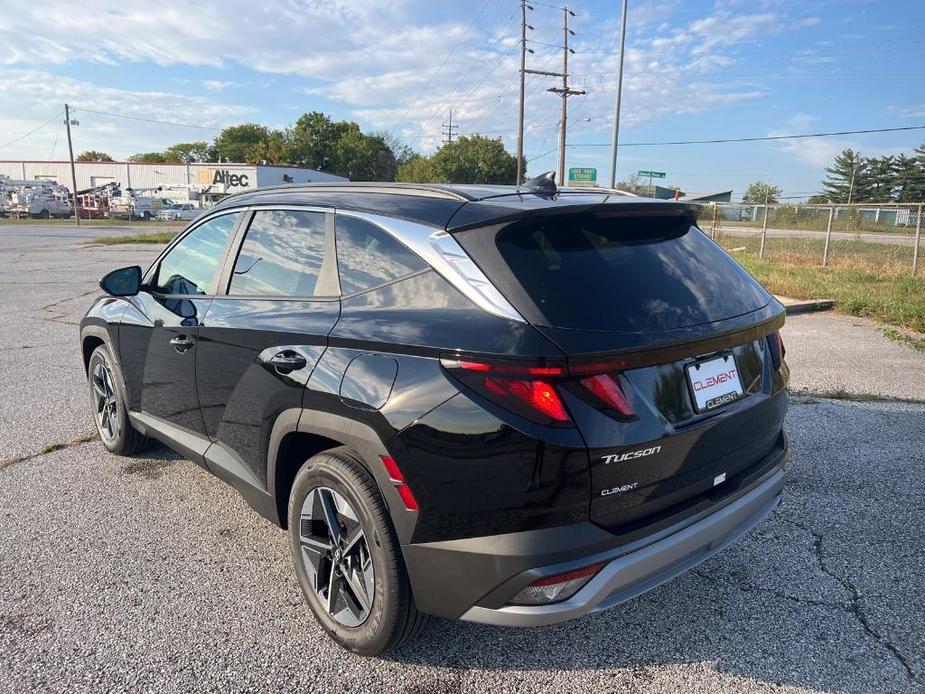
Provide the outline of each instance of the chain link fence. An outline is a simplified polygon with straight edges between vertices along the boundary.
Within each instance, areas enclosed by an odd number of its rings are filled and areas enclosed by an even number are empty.
[[[766,262],[865,270],[886,274],[917,275],[921,263],[923,203],[813,205],[805,204],[782,204],[760,205],[740,203],[712,203],[704,206],[700,216],[700,226],[715,240],[734,255],[752,256]]]

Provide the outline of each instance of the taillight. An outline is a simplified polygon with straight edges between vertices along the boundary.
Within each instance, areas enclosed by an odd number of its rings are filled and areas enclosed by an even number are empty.
[[[546,363],[536,364],[449,358],[443,358],[440,362],[454,377],[490,401],[531,421],[549,426],[572,427],[572,421],[559,390],[563,388],[598,408],[613,412],[622,418],[633,418],[635,414],[624,393],[617,376],[609,372],[613,366],[609,364],[599,364],[600,372],[594,373],[587,365],[570,369],[566,364]]]
[[[599,562],[592,565],[542,578],[537,580],[521,590],[510,600],[508,604],[521,605],[540,605],[563,601],[571,597],[583,587],[605,566],[607,562]]]
[[[779,330],[768,335],[768,343],[775,372],[780,369],[786,355],[786,350]]]

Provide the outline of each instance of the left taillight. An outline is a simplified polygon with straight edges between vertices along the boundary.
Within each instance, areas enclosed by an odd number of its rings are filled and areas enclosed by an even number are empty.
[[[786,350],[779,330],[768,335],[768,342],[773,366],[775,371],[780,369],[784,361],[786,354]]]
[[[599,409],[614,413],[621,418],[633,418],[635,414],[620,384],[618,376],[610,371],[610,365],[602,365],[600,369],[593,371],[583,367],[577,372],[564,363],[516,363],[443,357],[441,364],[453,377],[492,402],[533,422],[553,427],[572,427],[573,423],[559,389],[565,389]]]

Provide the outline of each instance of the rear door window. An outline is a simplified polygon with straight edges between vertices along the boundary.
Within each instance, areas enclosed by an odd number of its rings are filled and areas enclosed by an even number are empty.
[[[313,295],[324,258],[325,238],[325,215],[321,212],[282,210],[265,210],[256,212],[247,231],[236,261],[229,288],[229,294],[238,296],[309,297]]]
[[[683,215],[625,217],[602,213],[554,217],[511,224],[498,232],[494,243],[509,272],[497,272],[493,278],[514,305],[532,304],[529,312],[541,326],[606,331],[668,330],[716,321],[755,311],[770,301],[762,286]]]
[[[426,268],[427,264],[406,247],[377,226],[359,219],[343,215],[336,215],[336,240],[341,289],[342,294],[347,295],[375,287]]]

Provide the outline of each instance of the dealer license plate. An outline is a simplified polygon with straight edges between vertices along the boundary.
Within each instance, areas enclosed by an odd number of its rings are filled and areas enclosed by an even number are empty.
[[[716,409],[729,404],[743,396],[743,390],[733,354],[727,354],[722,356],[690,364],[686,367],[687,377],[694,400],[696,412],[704,412]]]

